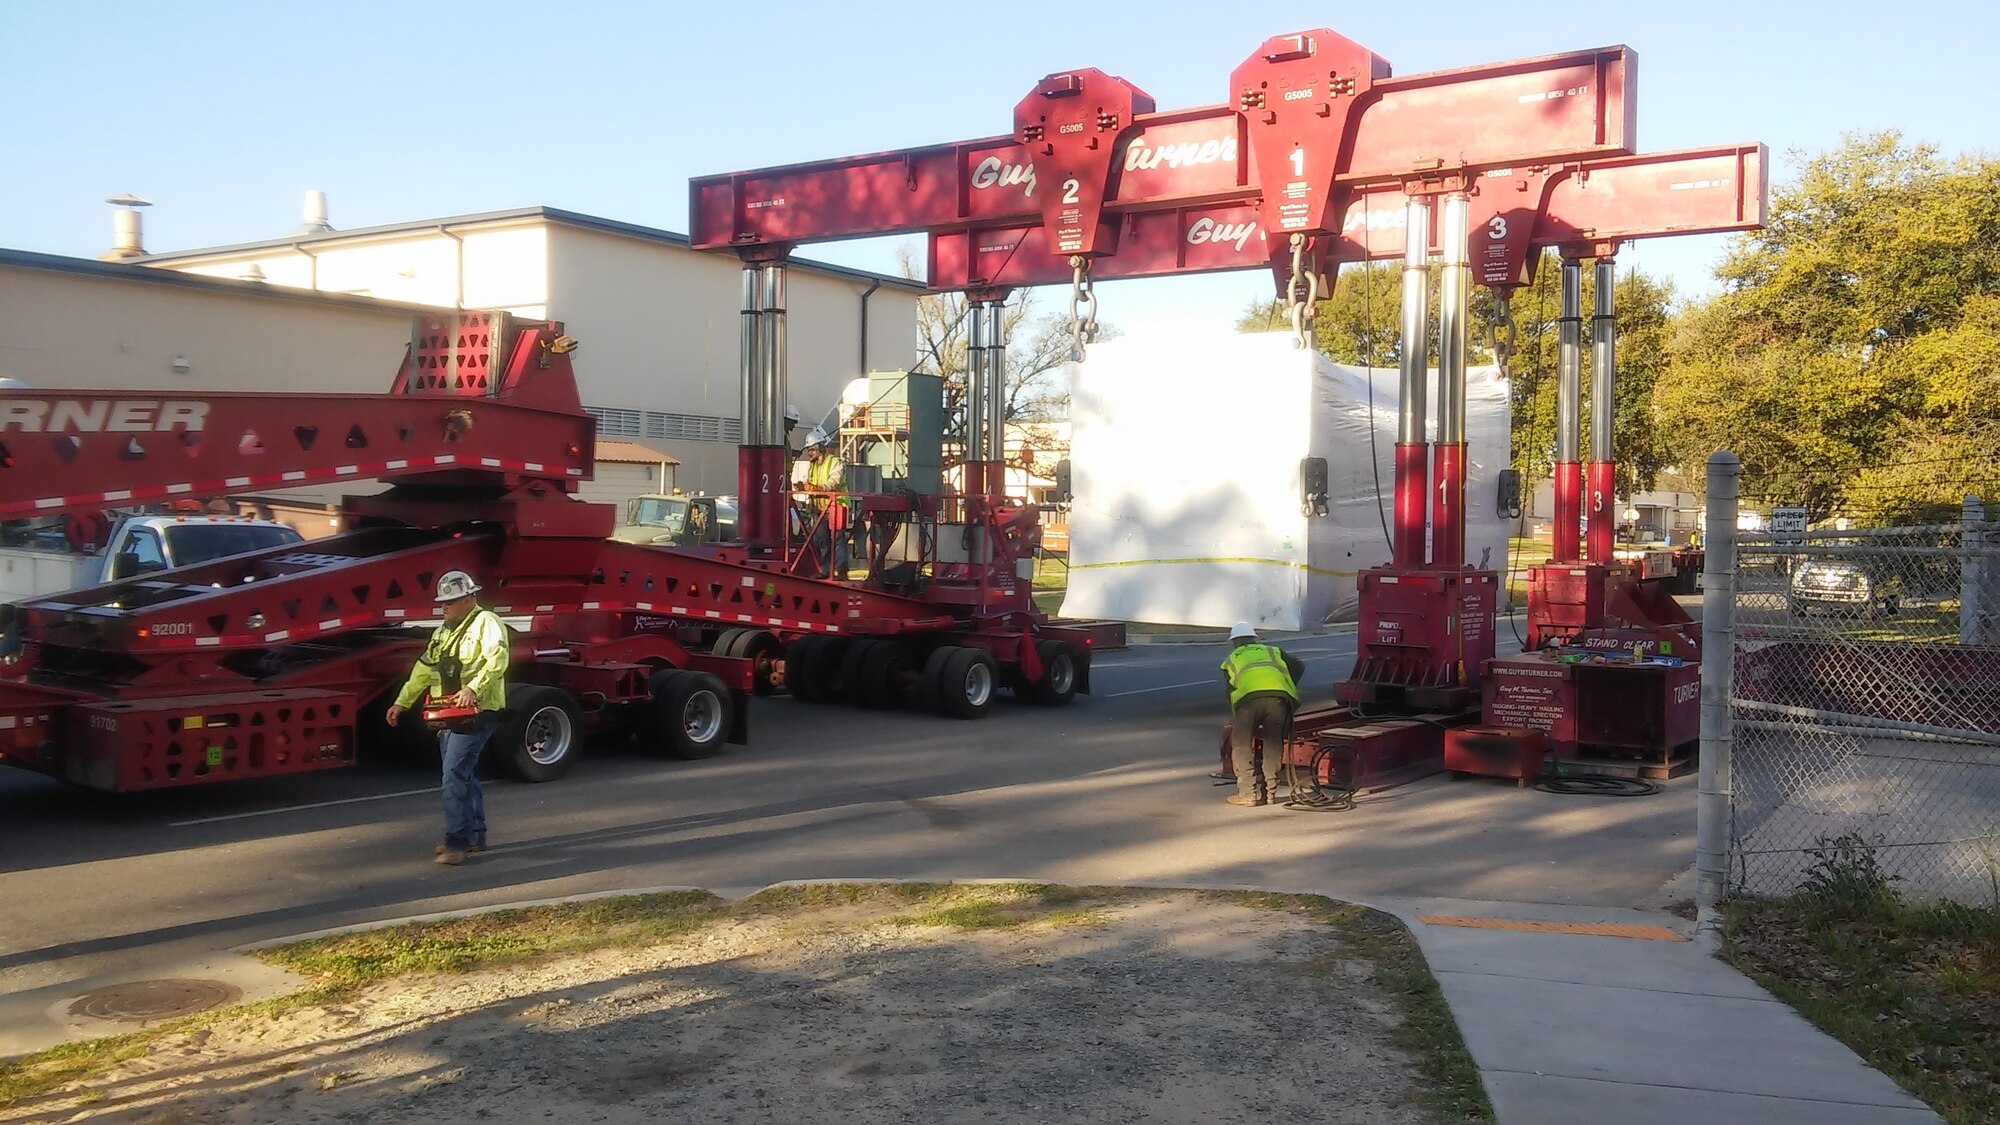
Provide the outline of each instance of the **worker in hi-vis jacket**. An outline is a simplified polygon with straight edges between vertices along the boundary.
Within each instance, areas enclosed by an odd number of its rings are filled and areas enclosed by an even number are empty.
[[[1275,646],[1262,643],[1248,622],[1239,622],[1231,629],[1231,650],[1220,666],[1231,709],[1231,750],[1237,793],[1225,799],[1228,804],[1247,807],[1264,806],[1276,797],[1285,744],[1299,699],[1297,684],[1303,673],[1303,663]]]

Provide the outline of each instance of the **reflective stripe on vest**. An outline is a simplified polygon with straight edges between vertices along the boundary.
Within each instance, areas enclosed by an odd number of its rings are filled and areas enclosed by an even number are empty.
[[[1282,692],[1296,701],[1298,696],[1296,687],[1281,653],[1271,646],[1260,644],[1245,644],[1234,649],[1220,666],[1230,682],[1230,702],[1233,709],[1248,695],[1257,692]]]

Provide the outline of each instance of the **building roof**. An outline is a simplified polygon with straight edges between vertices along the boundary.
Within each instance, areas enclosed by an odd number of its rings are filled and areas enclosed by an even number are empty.
[[[686,234],[543,206],[529,207],[319,233],[292,235],[259,241],[146,255],[136,261],[149,264],[164,264],[209,258],[238,256],[247,252],[422,233],[444,228],[516,224],[537,220],[689,249],[692,241]],[[790,264],[807,271],[917,292],[928,292],[925,284],[911,279],[794,257]]]
[[[663,451],[640,442],[625,439],[599,438],[595,440],[594,460],[600,462],[681,465],[681,461]]]
[[[387,311],[410,315],[437,312],[433,307],[362,296],[339,294],[148,267],[142,264],[118,263],[0,248],[0,265],[204,291],[378,311]]]

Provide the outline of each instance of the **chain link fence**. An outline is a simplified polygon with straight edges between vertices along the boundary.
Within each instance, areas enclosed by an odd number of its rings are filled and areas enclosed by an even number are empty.
[[[2000,906],[2000,525],[1986,520],[1980,503],[1968,500],[1962,522],[1924,527],[1859,528],[1785,535],[1740,532],[1707,576],[1726,596],[1708,600],[1707,613],[1726,612],[1729,620],[1704,623],[1707,636],[1733,644],[1733,680],[1728,699],[1728,888],[1731,893],[1857,895],[1886,888],[1905,901]]]

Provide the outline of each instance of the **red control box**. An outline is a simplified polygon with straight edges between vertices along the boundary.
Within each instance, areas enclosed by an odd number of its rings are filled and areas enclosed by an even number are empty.
[[[1525,728],[1489,726],[1455,727],[1446,731],[1444,741],[1444,760],[1446,769],[1452,773],[1515,779],[1517,787],[1524,787],[1538,780],[1543,763],[1545,740],[1543,731]]]

